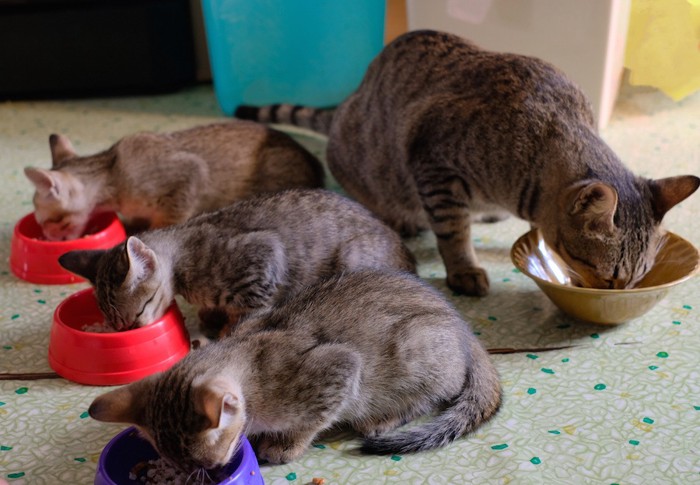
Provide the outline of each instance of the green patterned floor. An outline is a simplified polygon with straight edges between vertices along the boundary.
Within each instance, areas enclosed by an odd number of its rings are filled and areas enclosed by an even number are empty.
[[[524,222],[513,219],[493,225],[479,225],[473,232],[482,262],[490,272],[493,292],[483,299],[452,296],[443,285],[444,272],[431,234],[408,242],[420,261],[420,274],[442,289],[463,313],[488,348],[534,348],[572,346],[558,351],[519,353],[493,356],[503,379],[504,405],[499,415],[476,434],[438,451],[407,456],[365,457],[353,452],[358,442],[347,436],[333,436],[318,441],[300,461],[282,466],[262,466],[266,484],[308,485],[314,477],[325,478],[327,484],[385,483],[408,484],[520,483],[627,484],[700,483],[700,277],[681,285],[646,316],[615,328],[575,322],[558,312],[529,279],[514,270],[508,256],[512,242],[529,227]],[[220,119],[211,88],[201,87],[180,93],[158,97],[52,102],[0,103],[0,207],[0,373],[50,372],[46,357],[52,311],[62,299],[86,285],[40,286],[21,282],[10,274],[7,263],[13,224],[30,210],[32,189],[21,170],[26,165],[49,166],[48,134],[55,132],[68,134],[81,154],[103,149],[123,135],[140,130],[172,130]],[[124,427],[97,423],[86,416],[90,401],[105,389],[56,380],[0,380],[0,479],[14,484],[92,484],[98,455],[109,439]],[[633,169],[641,175],[657,177],[692,172],[700,175],[700,93],[676,104],[656,92],[624,89],[605,137]],[[666,226],[696,244],[700,244],[700,193],[667,214]],[[323,151],[323,140],[301,134],[298,138],[318,153]],[[186,308],[189,324],[195,324],[192,310]]]

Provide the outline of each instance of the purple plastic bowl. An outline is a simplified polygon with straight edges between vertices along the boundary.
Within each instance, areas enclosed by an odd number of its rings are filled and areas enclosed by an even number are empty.
[[[129,473],[137,463],[158,458],[158,454],[149,442],[140,437],[136,428],[130,427],[116,435],[105,447],[100,455],[94,485],[134,485],[140,482],[129,479]],[[246,437],[242,435],[238,452],[234,456],[223,472],[228,477],[218,483],[222,485],[265,485],[253,450]]]

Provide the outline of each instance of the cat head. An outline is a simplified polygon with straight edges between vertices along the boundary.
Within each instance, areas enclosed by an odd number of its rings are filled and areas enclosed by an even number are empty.
[[[90,250],[70,251],[59,257],[59,263],[66,269],[90,281],[93,286],[98,305],[105,317],[105,322],[118,331],[145,326],[162,316],[170,305],[174,296],[170,284],[170,278],[154,251],[136,237],[131,236],[126,242],[108,250]]]
[[[81,237],[85,231],[89,218],[94,207],[88,199],[84,185],[79,179],[69,172],[56,170],[60,163],[68,159],[77,157],[71,143],[66,137],[59,135],[51,135],[49,140],[52,154],[52,169],[48,170],[30,167],[24,169],[25,174],[35,187],[35,192],[33,199],[36,220],[41,227],[44,235],[48,240],[55,241],[75,239]]]
[[[637,285],[654,264],[656,254],[663,239],[663,232],[660,227],[663,216],[674,206],[692,194],[700,184],[700,178],[692,176],[681,176],[655,180],[635,179],[634,196],[626,195],[624,204],[620,200],[620,195],[614,187],[599,181],[586,181],[569,188],[564,194],[555,230],[543,231],[547,243],[554,248],[573,270],[572,279],[577,286],[592,288],[616,289],[631,288]]]
[[[198,469],[210,470],[226,465],[237,450],[246,420],[243,398],[239,388],[220,378],[192,377],[186,363],[187,358],[168,371],[148,377],[142,380],[98,396],[89,407],[89,415],[98,421],[134,424],[165,460],[186,472],[192,472]],[[200,349],[191,353],[200,353]]]

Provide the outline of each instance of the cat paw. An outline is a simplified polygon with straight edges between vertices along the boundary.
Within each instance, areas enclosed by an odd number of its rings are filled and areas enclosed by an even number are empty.
[[[258,459],[264,460],[271,464],[283,464],[294,460],[300,457],[304,453],[305,449],[297,445],[285,445],[269,439],[262,439],[258,445],[256,451],[256,455]]]
[[[200,330],[204,336],[212,340],[219,339],[226,336],[230,333],[241,318],[242,312],[225,307],[218,307],[216,308],[201,308],[198,313],[200,324]]]
[[[449,274],[447,278],[447,286],[457,293],[470,296],[484,296],[488,294],[490,285],[486,271],[481,268],[474,268],[470,270],[454,274]]]
[[[210,339],[216,339],[220,334],[222,330],[228,323],[228,316],[223,308],[202,308],[198,311],[199,323],[199,328],[203,335]]]

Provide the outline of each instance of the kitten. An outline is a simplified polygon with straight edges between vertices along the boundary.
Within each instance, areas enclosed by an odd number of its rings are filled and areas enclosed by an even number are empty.
[[[235,203],[216,212],[203,214],[178,225],[142,233],[109,250],[73,251],[60,256],[59,262],[65,268],[86,278],[94,285],[97,302],[108,323],[118,331],[147,325],[162,315],[175,295],[180,294],[189,302],[201,307],[199,316],[207,334],[214,335],[248,311],[273,304],[298,289],[336,272],[365,268],[382,268],[415,272],[415,260],[398,235],[359,204],[335,193],[319,190],[292,190],[261,195]]]
[[[166,459],[186,470],[220,467],[230,461],[242,432],[253,440],[259,458],[276,464],[298,459],[321,432],[339,424],[349,425],[364,436],[362,451],[377,454],[401,454],[439,448],[472,431],[495,415],[502,399],[499,377],[491,359],[460,315],[436,290],[410,274],[365,270],[335,275],[305,289],[275,307],[248,316],[228,337],[192,352],[169,370],[97,397],[88,409],[91,417],[100,421],[134,423]],[[394,430],[411,419],[437,411],[431,421],[408,430]]]
[[[660,223],[665,213],[698,189],[700,178],[691,175],[651,180],[636,176],[628,170],[596,132],[590,104],[578,87],[552,65],[533,57],[485,51],[455,35],[431,31],[412,31],[394,40],[371,64],[359,89],[333,111],[288,106],[240,107],[237,117],[298,124],[328,133],[327,164],[344,190],[402,233],[410,235],[429,226],[437,237],[438,247],[447,271],[447,283],[453,290],[470,295],[485,295],[490,286],[485,270],[480,267],[471,241],[470,226],[476,212],[504,209],[540,228],[546,241],[575,271],[575,284],[589,288],[633,288],[652,266],[662,234]]]
[[[256,123],[235,121],[206,125],[167,134],[139,133],[126,136],[104,152],[89,156],[78,156],[66,136],[53,135],[49,138],[52,156],[52,168],[48,170],[26,167],[24,172],[36,189],[34,196],[35,216],[48,240],[74,239],[82,235],[90,215],[100,211],[113,210],[122,214],[131,232],[142,229],[166,226],[184,221],[196,214],[216,209],[257,193],[293,188],[322,188],[324,175],[321,164],[313,155],[287,135]]]

